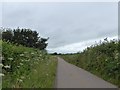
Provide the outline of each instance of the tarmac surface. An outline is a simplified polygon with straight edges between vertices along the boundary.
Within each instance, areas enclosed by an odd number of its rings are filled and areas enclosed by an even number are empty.
[[[116,86],[96,76],[87,71],[84,70],[80,68],[65,61],[61,58],[58,57],[58,61],[57,74],[55,88],[117,88]]]

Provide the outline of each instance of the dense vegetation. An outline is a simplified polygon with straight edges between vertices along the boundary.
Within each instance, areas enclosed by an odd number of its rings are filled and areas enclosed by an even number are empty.
[[[2,34],[2,40],[4,40],[4,41],[13,43],[17,45],[21,44],[22,45],[27,47],[40,48],[38,49],[42,50],[46,48],[48,43],[45,42],[49,39],[39,37],[39,34],[35,31],[30,30],[32,29],[23,29],[17,28],[17,29],[3,28],[2,30],[1,28]]]
[[[1,39],[0,44],[2,44],[2,54],[1,59],[2,57],[2,63],[0,63],[0,67],[2,67],[2,73],[0,73],[0,78],[2,75],[2,87],[5,88],[52,88],[54,84],[55,75],[56,71],[57,62],[55,57],[49,55],[44,51],[39,50],[37,49],[25,47],[21,45],[15,46],[17,45],[11,44],[13,43],[3,42]]]
[[[5,88],[52,88],[54,85],[56,70],[57,64],[56,57],[47,54],[47,53],[45,49],[46,48],[48,43],[45,42],[49,39],[39,37],[38,35],[40,35],[35,31],[30,30],[32,29],[19,29],[21,28],[13,29],[13,30],[9,28],[1,28],[0,31],[3,31],[1,32],[0,32],[2,36],[2,40],[0,35],[0,52],[0,66],[2,69],[0,72],[0,79],[2,79],[2,84],[0,87]]]
[[[106,37],[103,42],[99,42],[98,44],[93,45],[90,47],[86,48],[83,52],[75,54],[67,55],[68,54],[64,55],[62,55],[60,56],[64,58],[64,59],[70,63],[71,63],[86,70],[91,72],[104,79],[120,87],[120,73],[119,75],[120,67],[120,41],[114,40],[108,41]]]

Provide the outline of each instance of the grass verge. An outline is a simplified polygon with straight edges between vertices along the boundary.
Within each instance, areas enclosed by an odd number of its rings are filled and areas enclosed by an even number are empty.
[[[2,64],[1,62],[2,70],[2,88],[53,88],[54,82],[55,81],[57,62],[56,57],[48,55],[45,51],[41,51],[37,49],[32,48],[28,48],[20,45],[18,46],[14,45],[10,43],[8,43],[1,41],[2,43]]]

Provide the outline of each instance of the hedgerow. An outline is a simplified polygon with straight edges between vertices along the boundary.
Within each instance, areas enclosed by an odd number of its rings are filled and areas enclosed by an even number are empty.
[[[120,41],[114,39],[109,41],[106,38],[103,42],[99,42],[99,43],[86,48],[83,52],[71,55],[61,55],[65,60],[71,63],[88,71],[99,76],[100,77],[118,86],[120,86],[120,73],[119,75],[120,67]]]

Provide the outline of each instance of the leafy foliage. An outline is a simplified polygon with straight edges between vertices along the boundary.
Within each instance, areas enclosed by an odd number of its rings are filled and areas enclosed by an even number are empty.
[[[108,42],[107,37],[102,43],[100,40],[100,43],[90,46],[92,47],[87,47],[83,52],[71,55],[61,55],[65,60],[77,66],[89,71],[110,82],[119,86],[120,86],[120,73],[119,75],[120,67],[120,41],[114,40],[116,39],[109,41]]]
[[[0,44],[2,43],[2,54],[1,59],[2,57],[2,63],[0,65],[2,68],[2,74],[0,73],[1,76],[0,77],[3,76],[2,79],[2,88],[52,88],[54,83],[55,76],[56,70],[56,64],[57,66],[56,58],[48,55],[45,51],[42,51],[38,49],[31,48],[25,47],[21,45],[17,46],[9,42],[3,42],[1,39]]]
[[[46,48],[48,43],[45,42],[50,38],[45,39],[47,38],[41,38],[37,35],[40,35],[35,31],[30,30],[32,29],[19,29],[21,28],[13,29],[13,30],[9,28],[7,29],[1,29],[3,30],[2,35],[2,39],[5,41],[13,43],[17,45],[21,44],[22,45],[28,47],[33,47],[38,48],[42,50]]]

